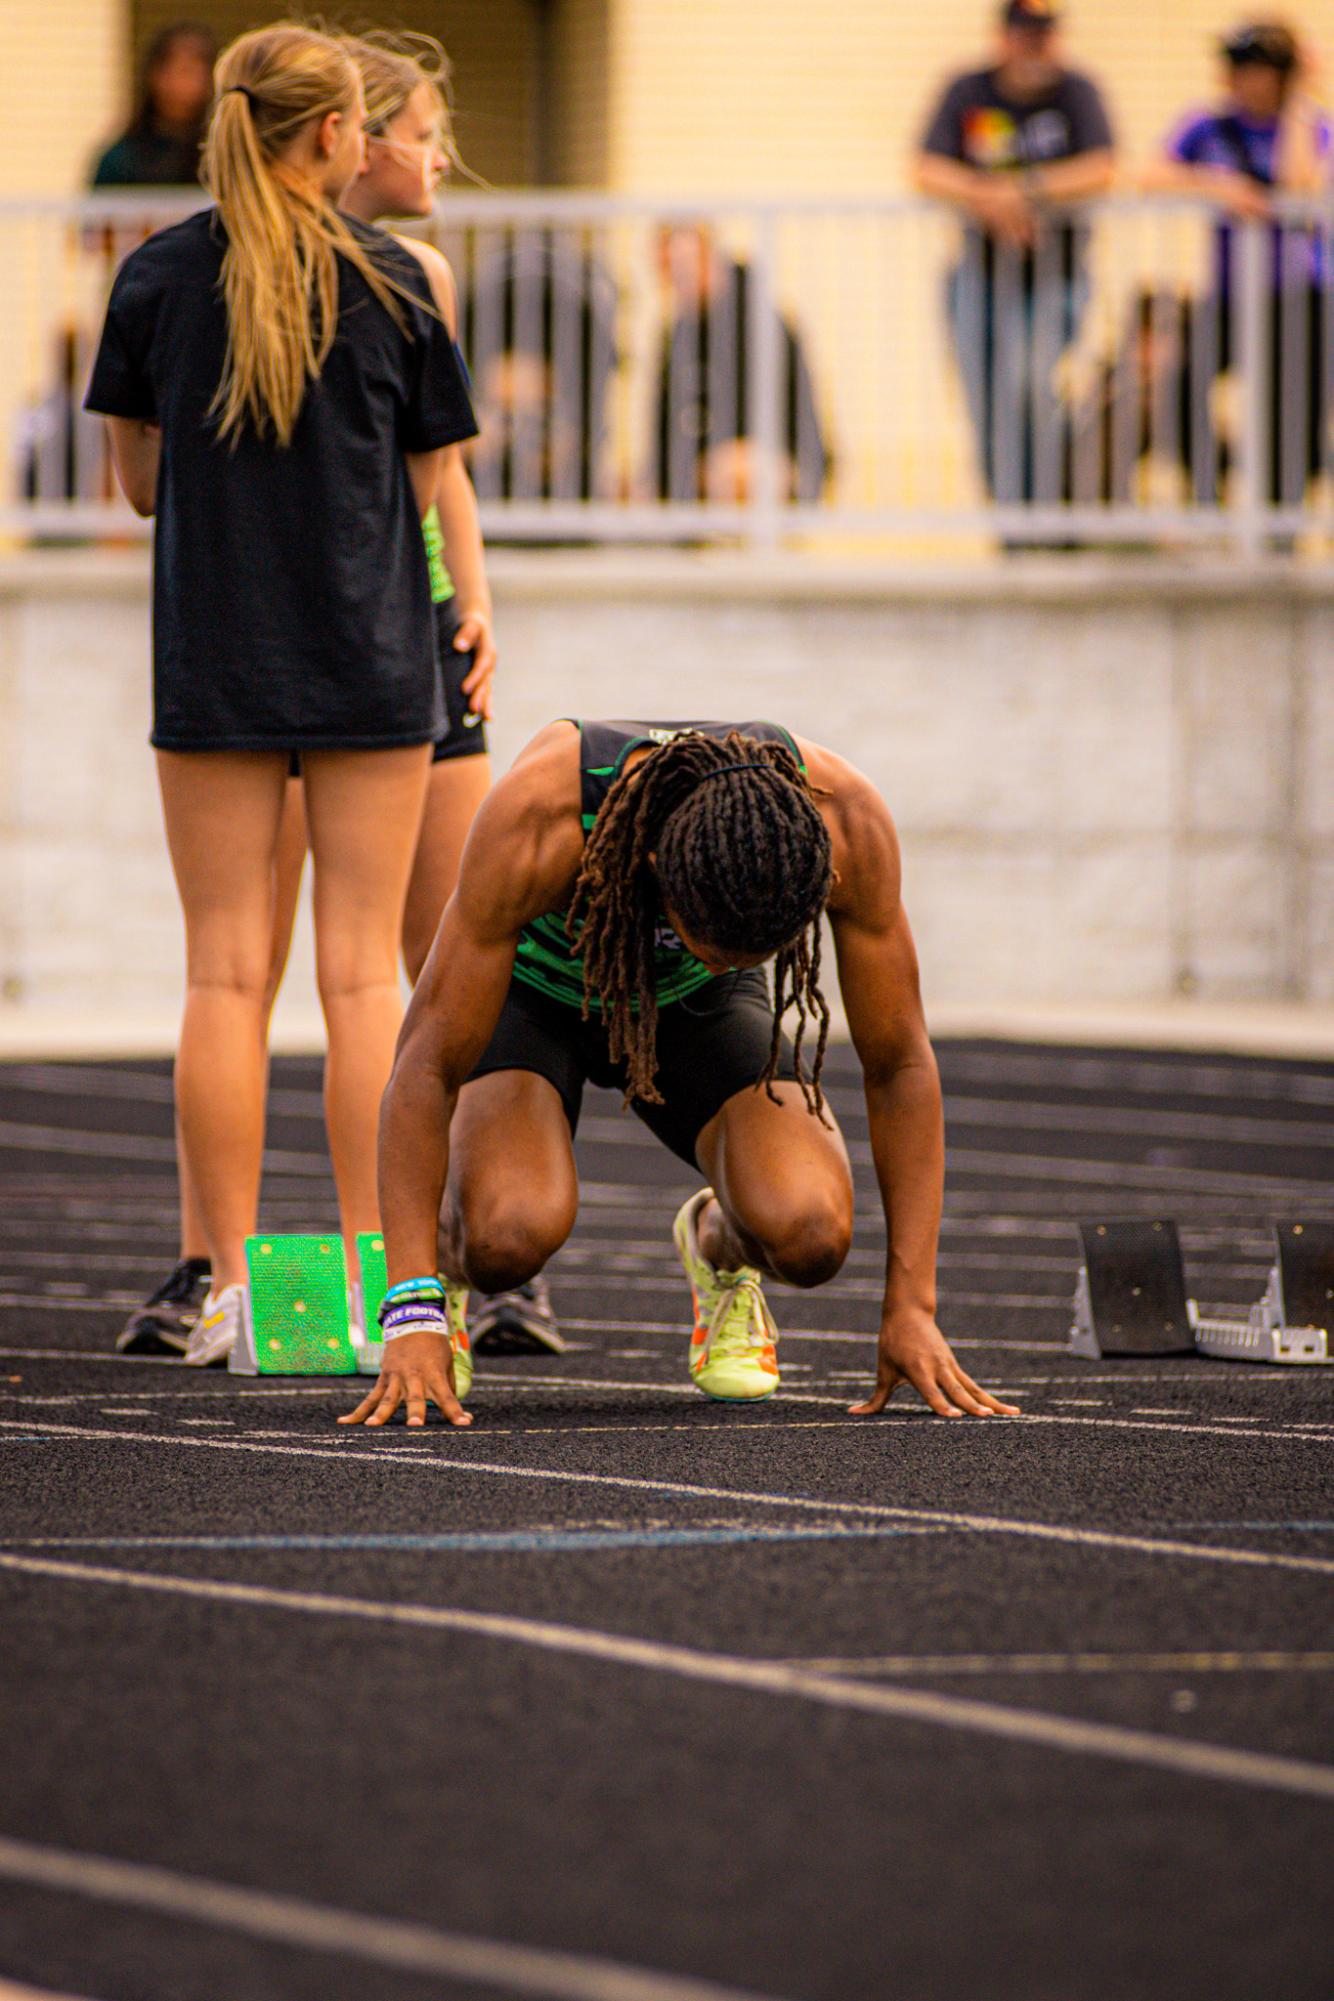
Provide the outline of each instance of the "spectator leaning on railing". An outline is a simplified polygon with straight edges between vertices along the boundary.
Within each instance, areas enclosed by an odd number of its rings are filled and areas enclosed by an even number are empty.
[[[1321,225],[1308,220],[1275,220],[1274,197],[1328,194],[1334,160],[1334,134],[1329,117],[1308,96],[1302,52],[1291,29],[1279,21],[1243,24],[1221,42],[1226,84],[1222,103],[1183,118],[1142,180],[1147,190],[1208,196],[1240,223],[1270,223],[1264,282],[1267,310],[1256,365],[1264,369],[1268,382],[1266,493],[1270,501],[1300,504],[1309,477],[1323,465],[1329,417],[1329,374],[1325,356],[1325,307],[1332,277]],[[1238,362],[1239,277],[1236,228],[1225,223],[1218,229],[1210,293],[1204,304],[1209,323],[1203,351],[1215,362],[1214,374]]]
[[[162,29],[152,40],[145,54],[135,112],[127,129],[96,161],[91,176],[93,187],[197,185],[201,156],[212,93],[212,72],[217,53],[216,39],[208,27],[190,22],[180,22]]]
[[[1061,498],[1063,414],[1055,377],[1061,353],[1076,338],[1086,299],[1085,232],[1076,225],[1051,221],[1049,205],[1074,203],[1106,191],[1114,170],[1112,131],[1100,92],[1089,78],[1064,66],[1056,39],[1057,17],[1048,0],[1009,0],[1002,10],[997,61],[953,79],[936,105],[914,166],[915,186],[956,206],[969,220],[964,256],[950,279],[950,314],[985,481],[998,501]]]

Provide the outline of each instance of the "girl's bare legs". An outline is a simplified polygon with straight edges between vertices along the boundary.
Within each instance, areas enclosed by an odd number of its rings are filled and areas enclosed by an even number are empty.
[[[473,820],[491,785],[490,757],[477,755],[443,760],[431,765],[426,804],[411,874],[402,929],[402,953],[409,980],[415,985],[430,949],[440,918],[457,882],[460,859]]]
[[[289,953],[307,846],[303,793],[300,778],[287,781],[274,868],[274,898],[269,967],[263,1005],[263,1022],[266,1049],[268,1026]],[[180,1204],[182,1259],[208,1257],[208,1246],[188,1153],[177,1118],[176,1135]]]
[[[176,1104],[184,1160],[189,1163],[182,1187],[191,1187],[216,1289],[245,1280],[244,1239],[255,1229],[264,1131],[266,998],[271,960],[275,866],[285,786],[285,758],[276,752],[157,753],[168,845],[182,904],[186,931],[187,993],[176,1065]]]
[[[325,1088],[326,1121],[343,1231],[350,1255],[356,1233],[380,1226],[376,1182],[376,1145],[380,1099],[389,1076],[402,1013],[398,959],[403,910],[422,815],[430,746],[378,751],[325,751],[302,753],[306,811],[313,861],[317,976],[328,1036]]]

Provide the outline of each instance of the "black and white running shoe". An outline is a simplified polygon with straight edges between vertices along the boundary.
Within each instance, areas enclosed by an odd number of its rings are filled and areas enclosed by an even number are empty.
[[[469,1317],[469,1331],[473,1352],[496,1354],[564,1353],[566,1344],[558,1329],[545,1278],[540,1275],[518,1288],[493,1295],[472,1294]]]
[[[116,1352],[124,1354],[185,1354],[208,1292],[210,1281],[210,1267],[207,1259],[189,1258],[181,1260],[162,1284],[130,1316],[116,1341]]]

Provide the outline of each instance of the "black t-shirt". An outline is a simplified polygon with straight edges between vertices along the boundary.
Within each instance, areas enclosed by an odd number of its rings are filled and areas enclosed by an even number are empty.
[[[1080,73],[1062,70],[1049,89],[1034,97],[1017,98],[1002,91],[995,68],[960,75],[948,85],[931,118],[921,148],[926,153],[946,157],[984,172],[1017,171],[1113,146],[1110,120],[1096,85]],[[1072,279],[1085,246],[1086,230],[1061,226],[1055,233],[1062,277]],[[990,276],[996,251],[992,238],[972,224],[966,234],[976,256],[979,247]],[[1018,265],[1025,280],[1031,283],[1035,266],[1032,257],[1023,257]]]
[[[444,729],[426,552],[404,454],[450,445],[475,434],[475,421],[453,341],[430,305],[429,283],[417,260],[385,234],[348,221],[369,250],[408,293],[399,327],[353,266],[341,258],[338,328],[320,379],[308,386],[291,445],[283,447],[245,427],[236,443],[220,441],[209,410],[224,368],[227,327],[220,282],[225,235],[215,210],[207,210],[155,236],[129,256],[116,278],[85,404],[92,411],[156,423],[163,433],[156,511],[154,602],[154,744],[165,749],[369,748],[426,741]]]
[[[1099,91],[1091,79],[1072,71],[1062,71],[1048,90],[1036,97],[1017,98],[1002,91],[995,68],[957,76],[949,85],[935,109],[922,144],[925,153],[941,155],[983,171],[1017,170],[1112,147],[1111,125]]]

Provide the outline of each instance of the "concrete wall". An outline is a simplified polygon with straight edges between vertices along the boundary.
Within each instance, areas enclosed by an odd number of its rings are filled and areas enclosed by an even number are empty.
[[[494,562],[502,661],[494,744],[502,765],[535,728],[557,714],[773,716],[853,757],[886,793],[903,832],[908,906],[921,948],[929,998],[941,1004],[1161,1002],[1186,993],[1213,1000],[1334,1001],[1334,579],[1246,578],[1220,567],[1184,576],[1083,564],[911,580],[774,568],[718,557],[500,553]],[[169,1019],[177,1002],[181,938],[162,841],[148,730],[147,565],[137,552],[19,558],[0,568],[0,980],[9,1003],[37,1011]],[[288,1017],[310,1016],[309,939],[302,938],[289,980]]]

